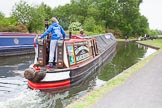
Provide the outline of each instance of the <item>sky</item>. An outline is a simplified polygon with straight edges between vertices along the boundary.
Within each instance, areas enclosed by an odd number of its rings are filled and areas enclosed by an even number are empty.
[[[150,29],[155,29],[162,30],[162,14],[160,12],[162,9],[162,0],[143,0],[143,2],[140,6],[140,13],[145,16],[148,20]],[[67,3],[70,3],[70,0],[22,0],[25,1],[31,5],[38,5],[42,3],[43,2],[48,5],[52,7],[51,8],[55,7],[59,5],[63,5]],[[11,11],[15,3],[19,3],[20,0],[5,0],[3,1],[1,0],[0,7],[0,12],[3,12],[4,13],[6,17],[10,16]]]
[[[49,6],[53,8],[57,6],[62,5],[69,3],[70,3],[70,0],[23,0],[21,1],[25,1],[29,4],[34,6],[37,5],[41,4],[43,2]],[[3,0],[5,1],[0,0],[1,1],[0,4],[0,12],[4,13],[6,17],[10,16],[13,6],[14,8],[15,3],[18,3],[22,0]]]
[[[140,6],[140,13],[145,16],[148,20],[150,29],[155,29],[162,30],[162,13],[161,15],[162,7],[162,0],[143,0],[143,2]]]

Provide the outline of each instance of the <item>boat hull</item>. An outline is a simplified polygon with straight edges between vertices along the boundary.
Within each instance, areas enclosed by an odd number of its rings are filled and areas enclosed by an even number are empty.
[[[48,80],[42,80],[42,81],[37,83],[35,82],[28,81],[28,86],[33,89],[46,90],[46,91],[50,90],[54,90],[63,89],[75,86],[79,84],[83,81],[87,79],[90,75],[94,74],[95,71],[96,73],[97,68],[98,68],[103,65],[104,65],[105,62],[112,59],[116,53],[116,44],[117,44],[115,39],[114,36],[111,36],[110,39],[106,39],[105,35],[97,37],[96,38],[98,43],[100,54],[88,60],[83,64],[79,65],[75,67],[64,69],[56,69],[52,71],[46,73],[46,74],[48,78],[44,78]],[[62,78],[60,79],[56,79],[60,76],[62,76]],[[49,77],[51,76],[52,78]],[[62,73],[64,74],[61,74]],[[49,75],[50,74],[52,75]],[[54,74],[56,75],[53,75]],[[55,77],[57,78],[54,78]]]
[[[33,89],[45,90],[46,89],[56,89],[70,87],[70,80],[65,80],[61,81],[55,82],[57,81],[53,82],[43,83],[34,83],[30,81],[28,81],[28,86]]]

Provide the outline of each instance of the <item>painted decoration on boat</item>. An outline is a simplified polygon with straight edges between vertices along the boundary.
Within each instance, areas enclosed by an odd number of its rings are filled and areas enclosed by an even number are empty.
[[[77,47],[75,50],[76,60],[76,62],[78,62],[88,57],[89,57],[89,52],[87,47],[85,46],[79,46],[81,47]]]
[[[74,45],[75,51],[74,49],[76,60],[77,63],[89,57],[89,51],[88,42],[86,41],[82,41],[84,42],[75,42]]]
[[[72,45],[68,45],[67,48],[69,56],[69,59],[70,65],[75,64],[75,63],[74,50]]]

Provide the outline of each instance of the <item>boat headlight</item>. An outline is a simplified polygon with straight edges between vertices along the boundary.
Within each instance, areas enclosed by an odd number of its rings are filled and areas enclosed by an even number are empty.
[[[62,66],[62,63],[60,62],[57,64],[60,66]]]
[[[39,50],[39,53],[42,53],[42,50]]]
[[[62,52],[59,52],[59,54],[62,54]]]
[[[43,65],[43,61],[41,60],[39,60],[39,64],[42,65]]]

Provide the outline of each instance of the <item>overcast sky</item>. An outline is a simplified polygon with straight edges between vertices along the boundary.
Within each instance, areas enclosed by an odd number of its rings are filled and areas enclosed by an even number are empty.
[[[162,12],[161,14],[162,8],[162,0],[143,0],[143,2],[140,6],[140,10],[141,14],[145,16],[147,18],[151,29],[157,29],[162,30]]]
[[[33,5],[33,6],[41,4],[43,2],[48,5],[52,7],[52,8],[58,6],[59,5],[63,5],[67,3],[70,3],[70,0],[23,0],[21,1],[25,1],[31,5]],[[0,7],[0,11],[4,13],[6,17],[7,15],[7,18],[10,14],[13,7],[15,3],[18,3],[22,0],[1,0]]]
[[[143,2],[140,6],[140,10],[141,14],[145,16],[148,20],[151,29],[157,29],[162,30],[162,13],[160,13],[162,9],[162,0],[143,0]],[[23,0],[26,1],[30,4],[33,5],[41,4],[43,2],[48,5],[52,7],[52,8],[57,6],[59,5],[63,5],[67,3],[70,3],[70,0]],[[6,15],[4,16],[9,16],[11,12],[12,8],[14,5],[14,4],[19,2],[21,0],[5,0],[3,1],[1,0],[0,7],[0,11],[4,13]]]

